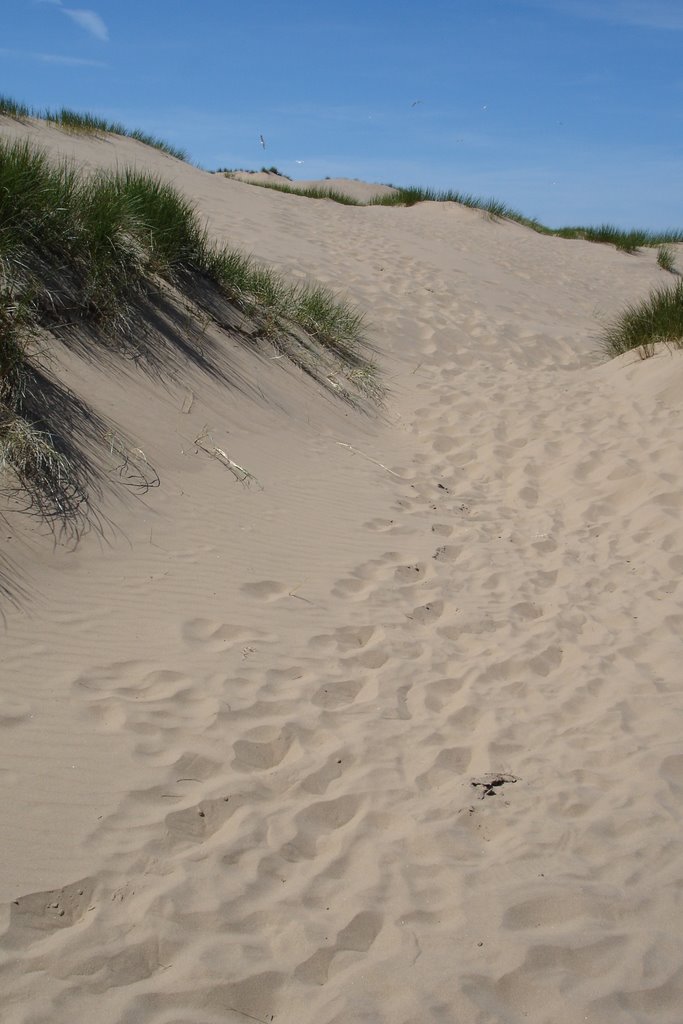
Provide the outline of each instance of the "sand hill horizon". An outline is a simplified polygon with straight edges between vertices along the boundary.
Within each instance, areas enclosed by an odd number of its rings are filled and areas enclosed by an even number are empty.
[[[134,348],[119,352],[44,332],[35,340],[51,395],[68,394],[91,474],[88,513],[77,526],[27,513],[17,490],[5,491],[0,552],[2,594],[0,980],[3,1023],[201,1024],[225,1022],[537,1024],[679,1024],[683,977],[679,940],[683,875],[679,818],[683,773],[680,680],[683,545],[681,473],[683,353],[665,343],[606,359],[601,334],[621,311],[674,281],[651,247],[629,253],[580,238],[556,237],[454,202],[351,206],[276,191],[199,169],[133,137],[70,134],[53,125],[0,117],[0,141],[26,140],[85,174],[134,168],[173,186],[195,207],[212,244],[234,246],[296,287],[315,281],[363,316],[362,350],[377,370],[378,388],[351,396],[359,366],[298,361],[221,308],[202,317],[198,297],[165,283]],[[345,189],[364,204],[377,185],[339,180],[306,185]],[[166,338],[166,365],[148,359],[151,328]],[[304,330],[298,339],[314,361],[324,358]],[[675,266],[683,266],[683,244],[670,244]]]

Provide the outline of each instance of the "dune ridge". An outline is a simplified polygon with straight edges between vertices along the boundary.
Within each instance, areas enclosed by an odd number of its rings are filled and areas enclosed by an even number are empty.
[[[128,365],[115,372],[64,352],[54,371],[135,439],[160,478],[145,494],[118,484],[107,489],[100,522],[75,548],[23,516],[7,514],[1,548],[5,585],[2,706],[4,832],[0,956],[3,1019],[14,1024],[96,1018],[107,1024],[214,1024],[251,1019],[302,1024],[391,1021],[679,1024],[683,985],[679,938],[683,881],[679,818],[683,765],[679,666],[681,647],[681,353],[662,349],[647,362],[630,353],[606,364],[596,355],[599,325],[667,278],[651,251],[632,256],[586,242],[547,237],[451,204],[422,204],[406,210],[315,203],[210,175],[131,139],[74,139],[52,127],[0,122],[1,133],[30,138],[86,167],[137,165],[173,181],[195,201],[215,238],[239,246],[295,281],[312,276],[364,309],[390,394],[384,410],[355,412],[281,361],[234,351],[236,387],[230,391],[188,366],[186,381],[163,387]],[[204,431],[257,481],[244,484],[194,442]]]

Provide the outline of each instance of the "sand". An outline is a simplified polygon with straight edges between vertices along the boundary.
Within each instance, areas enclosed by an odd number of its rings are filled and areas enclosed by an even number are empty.
[[[0,974],[3,1024],[235,1024],[249,1020],[287,1024],[522,1024],[680,1024],[683,1001],[681,796],[683,789],[681,662],[683,540],[681,475],[683,355],[662,350],[650,361],[630,355],[605,364],[596,344],[601,324],[627,303],[670,281],[650,251],[629,257],[607,246],[550,238],[453,204],[361,209],[273,192],[201,171],[127,139],[88,140],[0,119],[0,134],[29,137],[87,167],[136,164],[166,176],[193,197],[213,232],[292,277],[318,278],[363,308],[389,392],[383,411],[357,413],[281,362],[234,349],[232,387],[188,369],[183,384],[153,381],[130,363],[115,368],[60,354],[53,369],[134,441],[149,488],[125,486],[111,463],[97,524],[75,545],[24,514],[6,513],[0,538],[2,587]],[[257,480],[246,486],[193,443],[203,429]]]

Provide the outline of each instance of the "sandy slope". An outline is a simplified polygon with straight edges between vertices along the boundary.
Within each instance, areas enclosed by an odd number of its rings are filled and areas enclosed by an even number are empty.
[[[88,141],[2,122],[2,133],[26,134],[91,166],[135,161],[171,178],[194,196],[212,231],[295,276],[314,275],[366,308],[391,394],[385,411],[373,417],[352,412],[279,363],[233,351],[234,386],[227,389],[189,369],[184,384],[155,384],[129,365],[113,370],[67,357],[59,372],[138,445],[161,479],[158,488],[106,487],[101,523],[74,549],[21,516],[9,515],[0,538],[6,589],[0,727],[3,754],[0,985],[7,1024],[96,1020],[109,1024],[215,1024],[252,1019],[297,1024],[366,1022],[680,1024],[683,995],[680,936],[683,872],[679,822],[683,774],[681,658],[683,540],[681,470],[683,360],[679,354],[599,363],[595,339],[600,321],[666,278],[651,253],[630,257],[603,246],[546,238],[450,204],[398,209],[352,208],[275,193],[205,173],[126,140]],[[248,488],[192,444],[203,428],[259,481]]]

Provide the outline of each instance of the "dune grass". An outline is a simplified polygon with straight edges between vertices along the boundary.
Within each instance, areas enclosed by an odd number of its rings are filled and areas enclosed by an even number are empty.
[[[35,325],[30,302],[23,296],[17,297],[12,287],[4,284],[0,290],[0,473],[8,472],[17,482],[22,492],[28,496],[30,506],[38,509],[44,517],[72,518],[80,504],[78,473],[69,463],[50,432],[43,430],[33,416],[27,415],[31,376],[29,362]]]
[[[0,94],[0,114],[21,121],[25,120],[32,115],[29,107],[3,94]]]
[[[663,232],[654,232],[643,229],[622,230],[606,223],[597,227],[569,227],[557,229],[552,232],[556,236],[565,238],[586,240],[601,243],[610,244],[627,253],[633,254],[640,248],[683,241],[683,231],[674,230]]]
[[[112,122],[88,113],[80,113],[67,108],[61,108],[55,111],[47,110],[34,112],[32,116],[40,118],[56,125],[66,131],[78,134],[115,134],[132,138],[144,144],[160,150],[165,153],[183,161],[188,162],[188,154],[183,148],[176,147],[153,135],[139,129],[129,130],[120,122]]]
[[[374,197],[369,201],[369,205],[394,206],[404,206],[409,207],[421,202],[451,202],[481,210],[488,214],[493,218],[521,219],[522,215],[513,210],[503,203],[492,198],[483,198],[453,190],[439,190],[414,186],[407,187],[397,187],[394,193]]]
[[[406,187],[390,185],[394,192],[373,197],[366,201],[355,200],[340,191],[321,187],[298,187],[294,181],[291,185],[266,182],[248,182],[257,186],[317,199],[326,198],[345,205],[362,206],[410,207],[422,202],[452,202],[474,209],[480,210],[492,220],[511,220],[544,235],[609,244],[626,253],[633,254],[643,247],[651,247],[683,242],[683,230],[671,230],[663,232],[654,232],[644,229],[623,230],[607,223],[594,227],[572,227],[550,228],[512,208],[503,202],[492,197],[481,197],[455,190],[440,190],[415,186]]]
[[[290,185],[278,182],[250,181],[247,183],[263,188],[313,199],[327,199],[343,205],[356,206],[367,205],[353,198],[338,190],[324,187],[298,187],[294,184]]]
[[[652,355],[658,343],[665,343],[677,348],[683,348],[683,280],[678,280],[675,284],[653,291],[648,298],[638,303],[630,305],[612,321],[604,331],[601,338],[602,348],[605,355],[610,358],[620,355],[632,350],[639,350],[642,356]]]
[[[143,265],[131,207],[112,178],[104,175],[81,181],[72,167],[65,163],[52,164],[45,155],[25,142],[0,144],[0,267],[6,281],[11,281],[19,295],[31,295],[37,318],[43,326],[52,327],[72,319],[104,320],[117,317],[125,306],[125,297],[141,277]]]
[[[657,262],[660,267],[670,273],[676,275],[679,273],[675,265],[675,256],[674,252],[669,245],[661,245],[658,251],[657,258]]]
[[[126,130],[118,134],[123,134],[146,145],[159,150],[184,162],[189,162],[190,159],[188,153],[184,148],[175,146],[156,136],[138,129]]]
[[[35,398],[28,402],[37,350],[34,341],[39,335],[47,345],[86,331],[89,351],[103,345],[118,353],[131,351],[137,360],[145,330],[144,310],[161,300],[164,281],[218,324],[227,308],[242,313],[251,345],[262,339],[318,380],[351,400],[354,394],[381,398],[375,365],[363,352],[362,315],[322,286],[293,283],[234,249],[214,245],[192,203],[172,186],[151,175],[135,170],[100,172],[83,179],[68,162],[55,163],[27,142],[0,142],[0,465],[12,473],[42,512],[50,505],[59,515],[74,508],[76,477],[64,452],[69,449],[38,420]],[[196,359],[206,370],[213,364]]]
[[[109,121],[91,113],[81,113],[66,107],[51,109],[30,108],[8,96],[0,95],[0,115],[7,116],[19,121],[25,121],[30,118],[41,119],[71,133],[88,135],[115,134],[132,138],[185,162],[189,161],[188,152],[140,129],[129,130],[122,123]]]
[[[643,247],[665,246],[683,241],[683,229],[657,232],[636,228],[625,230],[609,225],[550,228],[510,207],[505,203],[492,197],[484,198],[450,189],[442,190],[417,186],[391,186],[396,192],[386,195],[378,195],[365,202],[350,197],[341,191],[322,187],[297,187],[295,181],[290,185],[279,182],[253,182],[253,185],[315,199],[327,199],[344,205],[355,206],[372,205],[409,207],[421,202],[453,202],[474,209],[478,209],[494,220],[504,219],[511,220],[545,235],[609,244],[626,253],[633,254]],[[0,114],[22,121],[31,117],[43,119],[69,132],[94,135],[110,133],[130,137],[185,162],[189,160],[187,152],[155,136],[137,129],[129,130],[119,122],[113,122],[89,113],[79,113],[64,107],[54,110],[40,110],[31,108],[5,95],[0,95]],[[286,177],[276,166],[260,170]],[[222,168],[216,171],[230,177],[238,171]]]
[[[261,166],[261,173],[273,174],[291,181],[292,180],[289,176],[285,174],[274,165],[269,166],[271,167]]]
[[[123,135],[127,133],[120,122],[111,122],[90,113],[80,113],[67,108],[63,107],[54,110],[47,108],[40,112],[36,112],[36,116],[67,131],[85,134],[110,133]]]

